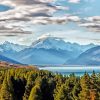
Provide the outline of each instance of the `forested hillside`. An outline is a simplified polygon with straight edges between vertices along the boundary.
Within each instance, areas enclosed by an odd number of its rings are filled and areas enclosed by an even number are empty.
[[[55,74],[51,72],[39,70],[38,69],[33,67],[34,68],[29,67],[31,68],[12,68],[0,67],[0,100],[100,100],[100,74],[95,74],[95,72],[90,76],[86,73],[81,77],[77,77],[73,74],[72,74],[69,76],[63,76],[59,74]]]

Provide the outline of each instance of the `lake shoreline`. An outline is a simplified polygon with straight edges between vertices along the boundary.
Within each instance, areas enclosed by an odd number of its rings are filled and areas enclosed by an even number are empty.
[[[69,75],[73,73],[77,76],[80,76],[84,75],[85,72],[89,73],[91,75],[94,70],[95,72],[96,73],[100,73],[100,66],[96,66],[92,67],[94,66],[90,67],[92,66],[78,67],[73,66],[75,67],[68,66],[70,67],[66,66],[68,67],[58,66],[60,67],[53,67],[47,66],[49,67],[39,67],[40,70],[46,70],[50,71],[54,73],[58,73],[64,75]]]

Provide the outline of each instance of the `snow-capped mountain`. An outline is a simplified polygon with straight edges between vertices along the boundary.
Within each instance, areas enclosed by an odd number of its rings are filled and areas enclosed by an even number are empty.
[[[0,50],[1,52],[5,51],[9,51],[12,50],[18,52],[26,48],[28,46],[20,45],[16,44],[8,42],[9,41],[5,41],[4,43],[0,45]]]
[[[43,38],[40,38],[34,42],[33,42],[31,46],[34,48],[39,48],[52,49],[57,49],[60,50],[58,49],[65,50],[67,49],[65,41],[62,40],[62,39],[55,37],[47,37]]]
[[[18,60],[22,62],[22,63],[29,64],[64,64],[66,60],[72,59],[77,57],[78,56],[83,52],[86,50],[95,46],[94,44],[84,45],[80,45],[76,43],[65,42],[63,39],[55,37],[46,36],[46,37],[39,38],[39,39],[32,43],[32,45],[28,48],[21,51],[17,54],[16,59],[20,59]]]
[[[28,47],[26,46],[17,44],[11,43],[7,41],[4,42],[4,43],[0,45],[0,54],[4,56],[9,58],[14,59],[17,53],[22,50]]]
[[[73,64],[76,65],[74,64],[81,65],[100,65],[100,46],[96,46],[98,47],[94,47],[84,52],[75,59],[74,59],[70,61],[69,60],[69,64]]]
[[[25,64],[64,64],[65,62],[69,62],[70,60],[75,59],[78,57],[81,58],[80,54],[81,54],[87,50],[96,46],[97,45],[92,44],[84,45],[80,45],[76,43],[65,42],[63,39],[55,37],[49,36],[44,36],[46,37],[42,37],[38,38],[35,42],[34,41],[30,47],[29,45],[29,47],[17,44],[10,43],[8,42],[3,43],[5,44],[0,45],[0,53],[1,55],[22,63]],[[72,65],[72,62],[71,63]]]
[[[76,43],[65,42],[63,39],[55,37],[47,36],[43,37],[40,37],[39,39],[32,43],[31,47],[33,48],[37,48],[37,49],[41,48],[48,49],[63,50],[68,51],[73,53],[73,57],[76,57],[83,52],[93,47],[95,47],[95,45],[93,44],[84,45],[80,45]]]

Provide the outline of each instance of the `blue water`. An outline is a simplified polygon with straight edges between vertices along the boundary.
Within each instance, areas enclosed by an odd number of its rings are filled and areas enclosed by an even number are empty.
[[[78,67],[74,66],[76,67],[72,66],[68,67],[69,66],[63,66],[65,67],[60,66],[58,67],[39,67],[40,70],[47,70],[55,73],[59,73],[63,75],[71,75],[69,74],[73,73],[77,76],[81,76],[84,75],[85,72],[87,72],[90,76],[94,70],[96,74],[97,73],[100,73],[100,66],[87,66],[83,67],[79,66]]]

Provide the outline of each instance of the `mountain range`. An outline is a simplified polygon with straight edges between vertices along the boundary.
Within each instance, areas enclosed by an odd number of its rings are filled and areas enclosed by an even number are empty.
[[[100,65],[100,46],[96,46],[96,47],[90,49],[86,51],[81,54],[75,59],[69,60],[69,64],[82,65]],[[66,63],[67,65],[67,62]]]
[[[77,43],[73,43],[67,42],[60,38],[48,36],[46,37],[39,38],[35,41],[29,46],[27,46],[16,44],[11,43],[6,41],[6,42],[0,45],[0,55],[10,59],[12,59],[17,62],[19,62],[23,64],[63,64],[80,65],[100,65],[100,46],[92,44],[85,45],[81,45]]]

